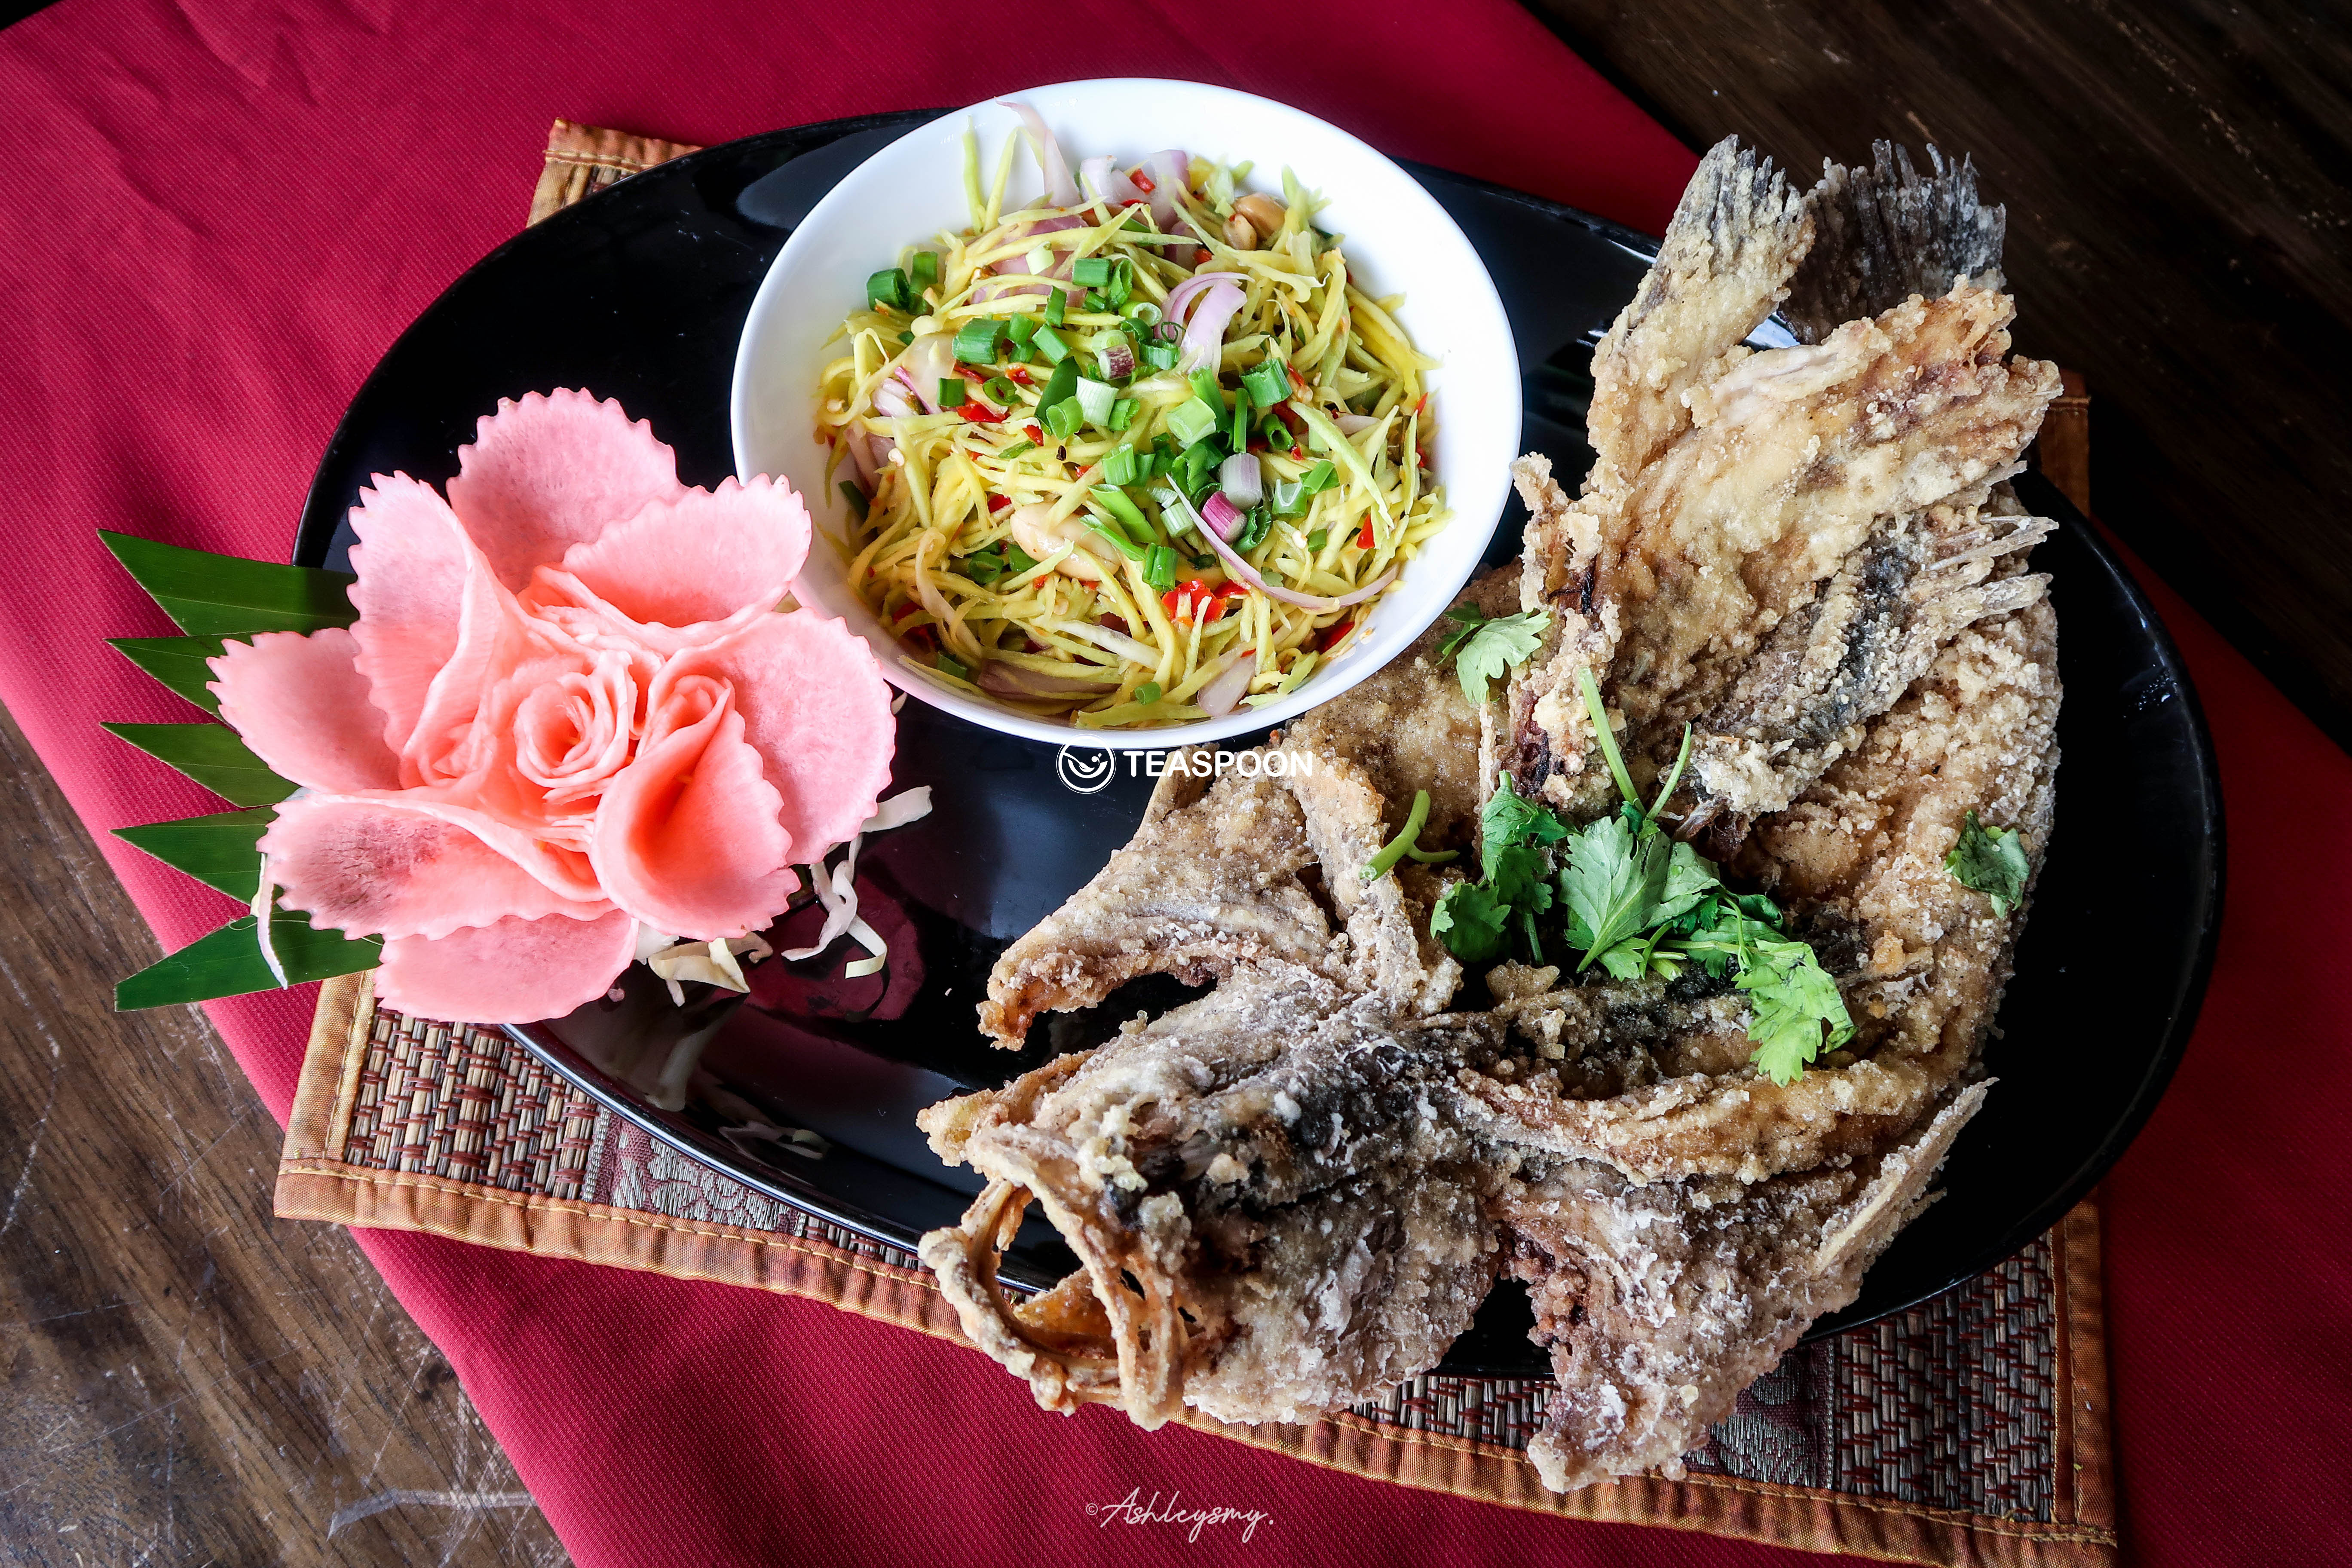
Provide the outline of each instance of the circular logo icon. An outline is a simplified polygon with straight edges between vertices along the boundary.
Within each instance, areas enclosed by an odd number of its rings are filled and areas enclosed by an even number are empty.
[[[1107,787],[1116,772],[1114,753],[1107,750],[1064,745],[1057,755],[1056,771],[1062,783],[1072,791],[1082,794],[1095,794]]]

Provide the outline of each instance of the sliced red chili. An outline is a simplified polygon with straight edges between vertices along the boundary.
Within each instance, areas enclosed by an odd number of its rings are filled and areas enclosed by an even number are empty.
[[[1213,259],[1213,252],[1205,247],[1196,247],[1193,256],[1193,265],[1197,267],[1206,265]]]
[[[1007,376],[1018,384],[1026,385],[1033,384],[1032,377],[1024,366],[1013,364],[1006,372]]]
[[[1149,195],[1156,189],[1156,184],[1142,169],[1139,168],[1130,174],[1129,178],[1138,189]]]
[[[991,425],[1002,423],[1007,416],[1009,410],[992,410],[976,399],[968,398],[964,404],[960,406],[964,417],[971,422]]]
[[[1327,650],[1339,643],[1352,629],[1354,622],[1350,619],[1337,624],[1324,631],[1318,639],[1318,650]]]
[[[1001,494],[991,493],[987,499],[987,508],[992,512],[1002,510],[1011,504],[1008,498]]]
[[[1360,548],[1367,550],[1372,549],[1376,542],[1372,519],[1368,515],[1359,532],[1357,542]]]
[[[1024,426],[1024,434],[1034,445],[1042,447],[1045,443],[1044,433],[1038,425],[1033,423]]]

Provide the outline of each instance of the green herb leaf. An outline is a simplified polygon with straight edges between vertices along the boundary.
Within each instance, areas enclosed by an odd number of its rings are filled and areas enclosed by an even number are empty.
[[[1450,653],[1455,661],[1457,678],[1465,698],[1475,706],[1484,704],[1491,679],[1507,676],[1510,668],[1525,662],[1539,648],[1550,619],[1548,612],[1534,611],[1479,621],[1451,638],[1440,651],[1440,663]]]
[[[217,713],[217,700],[207,688],[215,677],[206,661],[221,654],[225,644],[223,637],[187,637],[107,638],[109,644],[166,687],[208,712]]]
[[[1568,837],[1569,829],[1546,807],[1517,795],[1512,778],[1507,773],[1498,778],[1497,786],[1482,811],[1482,836],[1486,876],[1495,875],[1496,857],[1501,848],[1527,843],[1551,845]]]
[[[116,989],[116,1010],[129,1011],[276,989],[279,984],[258,949],[256,919],[247,913],[120,983]],[[300,914],[278,910],[272,915],[271,943],[290,985],[371,969],[381,962],[381,938],[345,939],[340,931],[316,929]]]
[[[151,724],[109,722],[102,727],[242,807],[270,805],[292,795],[298,786],[271,772],[229,729],[215,723]]]
[[[1758,1046],[1751,1060],[1778,1084],[1790,1083],[1826,1048],[1833,1050],[1853,1037],[1854,1027],[1832,978],[1823,970],[1812,950],[1801,941],[1783,939],[1756,943],[1736,985],[1749,995],[1751,1014],[1747,1035]],[[1825,1048],[1822,1030],[1829,1026]]]
[[[182,548],[102,529],[99,535],[125,568],[184,632],[195,637],[239,637],[268,630],[310,632],[328,626],[351,625],[358,616],[346,594],[353,576],[312,568],[281,565]]]
[[[153,857],[233,898],[249,905],[257,891],[261,858],[256,845],[274,816],[272,808],[261,807],[116,829],[115,835]]]
[[[1479,884],[1459,881],[1447,886],[1430,920],[1432,931],[1458,961],[1466,963],[1485,963],[1499,956],[1504,950],[1511,910],[1508,905]]]
[[[1969,810],[1954,847],[1944,859],[1947,871],[1968,889],[1985,894],[1991,900],[1996,916],[2004,919],[2022,900],[2031,869],[2021,839],[2016,829],[1984,827],[1974,809]]]

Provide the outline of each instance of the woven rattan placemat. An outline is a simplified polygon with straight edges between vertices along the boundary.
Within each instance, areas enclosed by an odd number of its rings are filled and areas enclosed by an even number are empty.
[[[1559,1497],[1542,1489],[1523,1449],[1539,1423],[1549,1380],[1431,1373],[1374,1404],[1304,1426],[1236,1427],[1193,1416],[1202,1429],[1355,1473],[1559,1515],[1698,1530],[1802,1548],[1941,1564],[2109,1564],[2116,1553],[2096,1208],[2087,1202],[2015,1258],[1919,1308],[1794,1352],[1743,1395],[1733,1417],[1712,1429],[1680,1482],[1637,1478]],[[280,1215],[429,1232],[491,1246],[803,1295],[944,1338],[960,1340],[953,1315],[914,1258],[778,1203],[666,1146],[584,1099],[495,1029],[403,1016],[376,1007],[364,975],[323,987],[276,1189]],[[531,211],[532,222],[609,183],[692,148],[557,121]],[[2082,402],[2072,399],[2042,440],[2082,441]]]

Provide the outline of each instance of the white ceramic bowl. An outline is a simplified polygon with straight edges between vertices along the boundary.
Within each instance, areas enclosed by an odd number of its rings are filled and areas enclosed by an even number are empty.
[[[966,226],[961,140],[968,118],[979,135],[984,175],[1021,121],[1003,101],[1033,104],[1056,135],[1073,169],[1086,157],[1110,152],[1128,164],[1166,146],[1228,163],[1255,162],[1247,187],[1275,190],[1285,164],[1327,201],[1318,226],[1341,235],[1352,278],[1375,297],[1402,293],[1400,320],[1420,350],[1443,361],[1429,378],[1440,420],[1431,465],[1455,515],[1378,603],[1354,646],[1281,700],[1199,722],[1138,730],[1088,731],[947,690],[906,668],[899,647],[847,584],[839,553],[820,536],[795,590],[802,601],[844,619],[871,647],[887,679],[923,701],[989,728],[1045,742],[1136,750],[1193,745],[1276,724],[1341,693],[1398,655],[1444,610],[1471,574],[1503,510],[1521,423],[1520,381],[1514,340],[1490,277],[1449,214],[1404,170],[1353,136],[1282,103],[1209,85],[1142,78],[1068,82],[1017,92],[918,127],[867,159],[820,201],[787,241],[755,297],[739,346],[730,403],[737,472],[786,477],[804,494],[821,533],[845,526],[846,504],[824,480],[826,450],[815,441],[815,384],[835,327],[863,299],[866,276],[894,262],[902,247]],[[1035,161],[1025,147],[1015,158],[1004,210],[1016,210],[1043,193]]]

